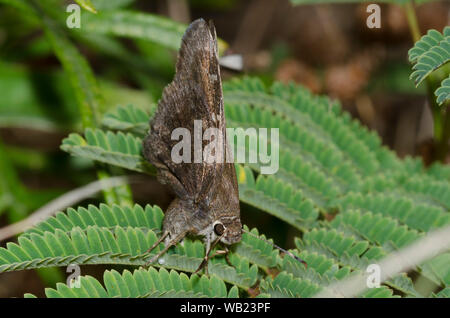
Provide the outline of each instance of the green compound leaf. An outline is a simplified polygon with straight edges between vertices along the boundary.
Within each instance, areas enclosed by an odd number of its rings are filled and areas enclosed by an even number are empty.
[[[102,125],[106,128],[115,131],[129,132],[141,138],[145,137],[149,129],[149,123],[150,114],[146,111],[133,105],[129,105],[125,107],[119,105],[114,111],[106,113],[102,120]],[[155,109],[152,109],[152,114],[153,114]]]
[[[441,86],[435,91],[435,94],[437,98],[437,102],[439,105],[443,105],[446,101],[450,100],[450,74],[449,77],[445,79],[441,82]]]
[[[158,270],[151,267],[148,269],[137,269],[132,272],[125,270],[121,273],[114,270],[109,271],[105,271],[103,279],[104,286],[97,280],[90,276],[81,276],[79,282],[79,287],[72,288],[65,284],[58,283],[55,289],[47,288],[45,292],[48,298],[110,298],[114,297],[127,298],[193,298],[216,297],[222,298],[231,297],[235,297],[235,289],[231,288],[229,294],[224,282],[216,276],[209,277],[194,275],[189,276],[183,273],[179,273],[174,270],[167,271],[164,267]]]
[[[20,237],[17,243],[8,243],[6,248],[0,248],[0,272],[58,266],[67,266],[71,264],[85,265],[90,264],[113,264],[143,266],[156,253],[161,250],[160,246],[150,254],[144,252],[158,240],[156,234],[150,230],[130,227],[124,228],[118,226],[112,229],[95,226],[88,226],[85,231],[76,226],[68,233],[58,229],[53,233],[47,231],[40,235],[35,233]],[[250,266],[248,262],[235,254],[234,259],[235,268],[224,264],[217,260],[212,260],[208,268],[210,274],[215,274],[223,280],[245,289],[253,285],[257,278],[257,265]],[[202,261],[202,257],[196,257],[204,252],[203,244],[185,243],[190,248],[176,248],[176,254],[166,254],[159,259],[159,263],[154,265],[187,272],[194,272]]]
[[[436,70],[441,66],[450,61],[450,36],[446,36],[438,45],[431,48],[417,59],[417,63],[413,67],[413,72],[410,77],[415,81],[416,87],[429,75]]]
[[[70,134],[68,138],[64,139],[62,144],[61,149],[74,155],[84,157],[101,162],[140,172],[144,172],[150,174],[155,174],[154,167],[147,163],[141,155],[142,149],[142,140],[130,134],[125,134],[121,132],[116,134],[110,131],[106,132],[98,129],[85,129],[85,139],[77,134]]]

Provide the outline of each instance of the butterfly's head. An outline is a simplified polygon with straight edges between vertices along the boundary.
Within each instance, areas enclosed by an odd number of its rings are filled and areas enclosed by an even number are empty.
[[[225,244],[229,245],[237,243],[241,240],[242,232],[242,225],[239,216],[221,216],[218,220],[214,222],[213,228],[214,232],[217,237],[221,237],[220,241]]]

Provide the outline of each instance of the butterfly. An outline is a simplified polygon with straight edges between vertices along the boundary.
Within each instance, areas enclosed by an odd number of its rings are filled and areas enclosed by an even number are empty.
[[[169,186],[176,196],[165,212],[161,238],[149,249],[149,253],[164,240],[165,248],[152,258],[147,264],[154,262],[170,248],[182,240],[186,235],[203,236],[206,244],[205,257],[196,272],[206,265],[206,272],[209,255],[218,242],[228,246],[241,241],[242,231],[240,212],[238,186],[234,164],[228,160],[220,162],[202,159],[191,162],[179,162],[173,159],[173,150],[179,140],[173,137],[173,132],[180,128],[190,133],[188,144],[195,144],[195,138],[212,128],[220,133],[220,138],[212,135],[209,140],[201,139],[202,148],[215,140],[215,147],[212,152],[223,158],[231,154],[226,134],[226,126],[216,31],[212,22],[207,23],[201,18],[190,24],[183,37],[178,55],[174,80],[164,88],[155,116],[151,119],[149,133],[143,142],[143,152],[145,159],[156,167],[158,181]],[[182,154],[199,159],[195,147]],[[200,131],[194,129],[195,121],[202,123]],[[226,254],[226,251],[219,251],[218,254]]]

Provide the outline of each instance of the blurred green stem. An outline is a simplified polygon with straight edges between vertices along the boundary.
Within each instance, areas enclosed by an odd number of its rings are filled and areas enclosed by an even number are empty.
[[[406,3],[405,6],[406,13],[409,26],[412,37],[414,42],[416,42],[421,39],[421,34],[415,10],[413,1],[411,0],[412,1]]]
[[[448,148],[448,142],[450,138],[450,111],[448,111],[448,107],[450,107],[447,102],[447,104],[442,105],[440,110],[443,118],[443,125],[441,131],[440,140],[437,140],[436,156],[436,160],[437,159],[444,162],[446,158],[449,149]]]

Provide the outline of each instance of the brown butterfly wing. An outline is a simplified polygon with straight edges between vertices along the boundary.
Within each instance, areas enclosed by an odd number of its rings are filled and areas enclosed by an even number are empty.
[[[218,128],[222,131],[224,137],[226,131],[222,91],[218,58],[217,40],[214,27],[206,23],[202,18],[193,22],[185,32],[179,52],[174,80],[165,88],[156,113],[150,124],[150,132],[144,142],[144,155],[147,160],[156,166],[158,173],[158,179],[163,183],[169,184],[174,191],[181,199],[199,202],[210,199],[215,188],[215,184],[220,183],[222,178],[236,178],[233,164],[205,163],[194,163],[194,135],[193,130],[194,120],[202,120],[203,132],[210,127]],[[192,163],[174,163],[171,157],[172,147],[180,141],[171,139],[172,130],[181,127],[187,128],[191,133],[191,155]],[[202,149],[209,142],[203,141]],[[222,143],[225,152],[226,143]]]
[[[223,169],[222,174],[220,178],[220,184],[216,182],[214,190],[209,194],[208,199],[208,204],[214,207],[215,210],[226,214],[231,213],[236,216],[240,218],[239,194],[238,189],[238,185],[236,176],[236,172],[234,163],[223,163]]]

